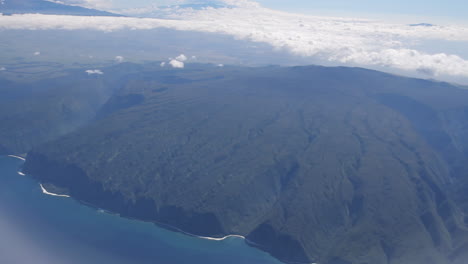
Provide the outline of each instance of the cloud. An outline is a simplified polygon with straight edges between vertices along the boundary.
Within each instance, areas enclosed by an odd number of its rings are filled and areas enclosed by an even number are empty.
[[[42,53],[38,51],[37,51],[33,53],[34,56],[38,56]]]
[[[260,7],[260,4],[256,2],[248,0],[223,0],[219,2],[222,2],[229,5],[244,8],[256,8]]]
[[[158,28],[167,28],[177,30],[215,33],[233,36],[237,39],[269,44],[276,49],[290,52],[291,54],[308,58],[312,61],[324,61],[336,64],[369,67],[378,67],[422,73],[432,75],[468,76],[468,60],[443,49],[439,52],[426,52],[416,47],[419,42],[438,40],[449,42],[468,42],[468,28],[454,25],[425,27],[402,24],[387,23],[371,20],[316,16],[298,15],[264,8],[251,1],[226,1],[222,2],[238,6],[237,8],[209,8],[198,10],[190,8],[167,14],[168,19],[117,17],[75,17],[31,14],[25,15],[0,16],[0,29],[27,29],[31,30],[52,29],[71,30],[90,29],[108,32],[120,30],[146,30]]]
[[[330,60],[335,60],[344,63],[348,63],[350,62],[361,65],[379,65],[391,68],[396,68],[410,71],[414,70],[420,73],[432,76],[436,76],[442,74],[460,76],[468,76],[468,62],[460,57],[455,55],[449,55],[444,53],[432,54],[427,54],[411,49],[383,49],[385,50],[370,52],[357,52],[335,58],[330,58]]]
[[[114,60],[118,63],[121,63],[125,60],[123,56],[116,56]]]
[[[175,58],[177,60],[181,62],[183,62],[187,61],[187,57],[183,54],[181,54]]]
[[[169,65],[170,65],[174,68],[184,68],[185,65],[184,62],[174,59],[169,61]]]
[[[160,66],[163,67],[164,67],[168,64],[169,65],[173,68],[184,68],[185,66],[185,62],[189,60],[186,55],[182,54],[179,54],[175,59],[171,58],[169,58],[168,62],[161,62]],[[192,55],[191,60],[195,60],[196,58],[197,57],[193,56]]]
[[[123,9],[118,10],[118,14],[119,13],[125,14],[131,16],[139,16],[143,17],[154,16],[161,18],[171,15],[175,13],[182,14],[188,11],[201,10],[211,9],[228,8],[256,8],[260,7],[260,4],[256,2],[247,0],[213,0],[209,1],[185,0],[176,0],[164,1],[160,0],[148,6],[142,7]]]
[[[4,67],[0,67],[0,71],[5,71],[7,69]]]
[[[97,69],[93,70],[86,70],[85,72],[89,75],[102,75],[104,74],[101,70]]]

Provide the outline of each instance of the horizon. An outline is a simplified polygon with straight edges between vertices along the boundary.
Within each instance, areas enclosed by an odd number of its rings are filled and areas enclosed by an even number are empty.
[[[260,4],[264,7],[287,12],[318,15],[323,14],[333,16],[340,16],[374,18],[380,18],[395,20],[404,18],[410,20],[429,23],[441,22],[442,21],[455,23],[458,22],[468,24],[468,7],[464,1],[460,0],[448,0],[443,2],[418,0],[414,1],[407,1],[399,0],[393,1],[379,2],[368,0],[320,0],[316,1],[298,0],[285,1],[279,0],[258,0],[248,2],[256,2]],[[65,4],[72,4],[87,7],[104,9],[110,11],[118,11],[123,9],[136,8],[142,8],[150,6],[158,6],[184,4],[206,2],[221,2],[224,0],[214,1],[186,0],[138,0],[134,1],[116,0],[62,0],[57,2],[61,2]],[[241,2],[246,2],[242,0],[226,0],[232,3]]]
[[[468,84],[468,26],[450,22],[437,16],[451,14],[454,20],[458,19],[458,13],[466,9],[460,0],[451,0],[445,9],[440,5],[427,3],[428,7],[412,14],[404,10],[420,5],[420,1],[409,3],[399,1],[390,3],[370,4],[368,0],[354,1],[343,4],[342,0],[308,2],[303,0],[290,1],[286,4],[280,1],[220,0],[185,0],[163,1],[140,0],[129,2],[121,0],[48,0],[57,3],[80,6],[125,14],[128,18],[90,16],[85,22],[79,17],[69,16],[65,18],[54,15],[30,15],[0,16],[0,30],[66,30],[70,31],[85,30],[95,30],[103,32],[119,32],[127,30],[136,30],[142,35],[137,38],[147,38],[145,30],[167,29],[179,32],[207,33],[218,38],[232,37],[236,40],[247,41],[251,46],[266,45],[254,53],[275,52],[283,59],[270,59],[266,57],[260,65],[276,64],[285,65],[301,65],[312,64],[328,66],[347,66],[368,68],[406,76]],[[221,3],[232,8],[206,8],[196,9],[179,7],[180,4],[197,3],[212,5]],[[234,63],[223,54],[217,54],[210,57],[206,56],[204,61],[219,64]],[[180,48],[175,52],[189,55],[189,51]],[[209,48],[200,47],[196,53],[205,53]],[[161,54],[160,58],[175,56],[178,54]],[[244,60],[239,53],[229,55]],[[257,60],[250,60],[248,64],[258,65]],[[388,16],[378,13],[387,9]],[[167,8],[157,8],[162,5],[171,7]],[[283,52],[289,53],[285,59]],[[127,58],[133,60],[131,53]],[[328,11],[316,11],[320,8]],[[45,52],[40,57],[45,58]]]

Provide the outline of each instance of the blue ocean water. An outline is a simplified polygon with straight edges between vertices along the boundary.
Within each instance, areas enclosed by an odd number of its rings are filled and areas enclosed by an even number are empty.
[[[223,241],[213,241],[192,237],[158,227],[152,224],[111,215],[81,204],[70,198],[54,197],[43,194],[37,182],[26,176],[20,176],[17,172],[23,163],[21,160],[9,157],[0,157],[0,263],[11,264],[142,264],[150,263],[155,264],[277,264],[281,263],[266,253],[247,245],[241,238],[229,238]]]

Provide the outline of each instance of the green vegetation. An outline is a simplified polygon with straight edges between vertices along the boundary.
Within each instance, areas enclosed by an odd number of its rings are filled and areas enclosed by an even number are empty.
[[[380,264],[460,264],[467,260],[468,234],[463,213],[468,213],[468,197],[463,191],[467,188],[468,128],[468,91],[447,84],[401,77],[355,68],[296,67],[292,68],[268,67],[264,68],[216,67],[205,65],[192,65],[182,70],[165,70],[156,65],[141,66],[124,64],[104,69],[106,80],[119,80],[119,85],[111,89],[103,79],[86,77],[73,82],[78,87],[103,87],[113,92],[105,104],[93,103],[94,119],[65,136],[33,148],[28,155],[24,170],[43,182],[53,184],[80,200],[125,216],[172,225],[194,234],[207,236],[244,235],[254,244],[284,261],[335,264],[365,263]],[[45,116],[32,118],[46,123],[50,119],[63,121]],[[36,100],[50,108],[56,101]],[[17,135],[12,124],[8,131]],[[31,127],[42,127],[31,120]]]

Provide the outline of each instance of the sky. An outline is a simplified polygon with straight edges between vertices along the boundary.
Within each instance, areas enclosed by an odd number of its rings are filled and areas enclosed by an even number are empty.
[[[464,0],[446,0],[442,1],[438,0],[385,0],[381,1],[369,0],[290,0],[286,1],[280,0],[260,0],[259,2],[268,7],[288,11],[314,12],[314,10],[327,10],[330,12],[343,13],[374,16],[376,14],[385,14],[389,16],[394,15],[408,15],[423,16],[428,18],[433,17],[441,17],[454,18],[458,20],[468,20],[468,3]]]
[[[464,21],[468,23],[468,2],[465,0],[387,0],[380,1],[370,0],[275,0],[257,0],[263,6],[279,10],[313,14],[325,13],[328,15],[357,15],[362,16],[375,17],[381,14],[390,17],[414,16],[419,18],[444,20]],[[131,1],[125,0],[88,0],[99,2],[107,1],[112,4],[114,8],[124,8],[141,7],[153,4],[168,4],[180,2],[176,0],[135,0]]]

